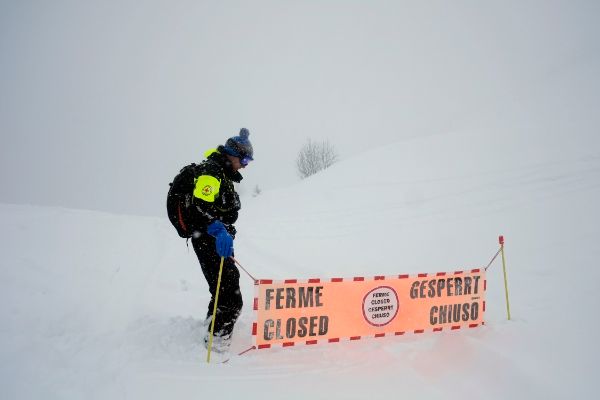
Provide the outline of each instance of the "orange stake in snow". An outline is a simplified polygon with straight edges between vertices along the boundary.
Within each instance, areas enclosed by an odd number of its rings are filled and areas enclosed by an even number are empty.
[[[485,309],[485,271],[476,269],[469,271],[458,271],[453,273],[419,274],[414,276],[400,275],[391,277],[353,278],[348,279],[336,278],[326,281],[311,279],[305,282],[294,280],[275,282],[268,280],[259,280],[256,285],[257,290],[254,307],[257,312],[257,321],[253,327],[257,348],[268,348],[273,345],[292,346],[298,343],[311,344],[326,342],[337,342],[345,339],[354,340],[366,337],[378,337],[408,333],[438,332],[447,329],[453,330],[465,327],[476,327],[483,323],[483,316]]]

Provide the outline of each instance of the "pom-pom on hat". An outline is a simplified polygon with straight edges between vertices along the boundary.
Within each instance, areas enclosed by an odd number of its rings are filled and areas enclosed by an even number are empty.
[[[241,159],[246,159],[253,160],[253,148],[249,138],[250,133],[248,129],[242,128],[238,136],[230,137],[226,142],[224,146],[224,151],[228,154],[235,157],[239,157]]]

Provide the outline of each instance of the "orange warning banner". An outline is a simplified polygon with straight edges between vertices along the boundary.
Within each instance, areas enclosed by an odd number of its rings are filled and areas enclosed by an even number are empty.
[[[310,279],[305,282],[290,280],[276,282],[269,280],[258,280],[254,308],[257,312],[257,321],[253,327],[257,348],[267,348],[277,344],[289,346],[297,343],[312,344],[323,341],[336,342],[345,339],[353,340],[368,336],[400,335],[408,332],[421,333],[429,330],[458,329],[462,327],[473,327],[483,324],[483,316],[485,309],[485,270],[474,269],[470,271],[459,271],[452,273],[401,275],[390,277],[378,276],[370,278],[334,278],[330,280]]]

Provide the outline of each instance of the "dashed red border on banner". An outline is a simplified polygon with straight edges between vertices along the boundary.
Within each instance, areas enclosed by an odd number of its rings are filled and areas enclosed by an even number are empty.
[[[317,283],[322,282],[321,278],[310,278],[306,280],[290,279],[281,280],[263,279],[255,281],[255,295],[253,309],[258,311],[258,286],[261,284],[276,284]],[[314,345],[320,343],[338,343],[342,341],[355,341],[363,339],[378,338],[386,337],[386,333],[379,333],[374,335],[360,336],[354,336],[347,338],[331,338],[320,340],[308,340],[303,343],[306,345]],[[466,271],[455,271],[451,273],[444,272],[430,273],[422,273],[414,274],[419,278],[431,276],[464,275]],[[292,347],[302,342],[284,342],[280,344],[264,344],[256,346],[259,349],[268,349],[280,346],[284,348],[287,347]],[[378,275],[371,278],[374,280],[399,279],[407,279],[412,275],[408,274],[399,274],[401,275],[387,276]],[[344,278],[336,277],[329,279],[331,283],[349,281],[366,281],[365,277]],[[436,333],[444,331],[444,327],[437,327],[429,330],[425,329],[418,329],[411,332],[414,334],[422,334],[429,331]],[[252,327],[252,335],[257,336],[257,322],[253,322]],[[469,324],[467,328],[474,328],[485,325],[484,320],[479,324]],[[456,325],[446,329],[451,331],[463,329],[461,325]],[[472,269],[466,273],[479,273],[482,269]],[[393,336],[401,336],[406,334],[406,332],[394,332]],[[484,291],[487,291],[487,279],[484,279]],[[486,308],[486,303],[484,300],[482,306],[484,313]],[[391,332],[388,336],[392,336]]]
[[[320,278],[298,279],[286,279],[282,280],[262,279],[255,281],[255,286],[266,284],[286,284],[309,283],[334,282],[355,281],[379,280],[402,279],[409,279],[411,276],[420,278],[436,276],[462,275],[466,273],[480,273],[481,269],[478,268],[465,271],[464,270],[451,272],[421,273],[410,275],[411,274],[390,275],[392,276],[377,275],[370,278],[362,276],[357,276],[349,278],[335,277],[329,279],[329,280]],[[484,280],[484,290],[486,290],[487,280]]]
[[[351,342],[366,339],[374,339],[383,338],[389,336],[403,336],[408,332],[395,332],[393,333],[381,333],[373,335],[361,336],[354,336],[343,338],[331,338],[320,340],[308,340],[304,342],[285,342],[277,344],[266,344],[258,345],[256,349],[267,349],[281,347],[293,347],[297,345],[313,345],[327,343]],[[437,333],[445,331],[461,330],[464,327],[457,325],[449,328],[439,327],[427,330],[425,329],[418,329],[410,332],[417,335],[429,332]],[[467,328],[474,328],[485,325],[485,321],[479,324],[469,324]]]

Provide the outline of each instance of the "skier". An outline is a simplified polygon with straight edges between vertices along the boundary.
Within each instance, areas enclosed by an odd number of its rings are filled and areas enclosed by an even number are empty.
[[[238,136],[231,137],[223,144],[204,153],[207,159],[202,163],[194,167],[194,181],[193,192],[186,197],[191,200],[191,206],[185,209],[186,222],[181,224],[183,230],[188,230],[192,239],[192,244],[209,287],[211,298],[208,308],[206,321],[207,329],[204,339],[205,348],[208,346],[221,257],[224,258],[214,329],[213,350],[217,352],[224,352],[228,350],[234,325],[240,314],[243,303],[239,285],[240,274],[233,260],[233,242],[236,232],[235,225],[241,205],[239,197],[235,190],[233,183],[238,183],[243,179],[238,170],[245,168],[253,158],[253,150],[249,137],[249,130],[243,127]]]

